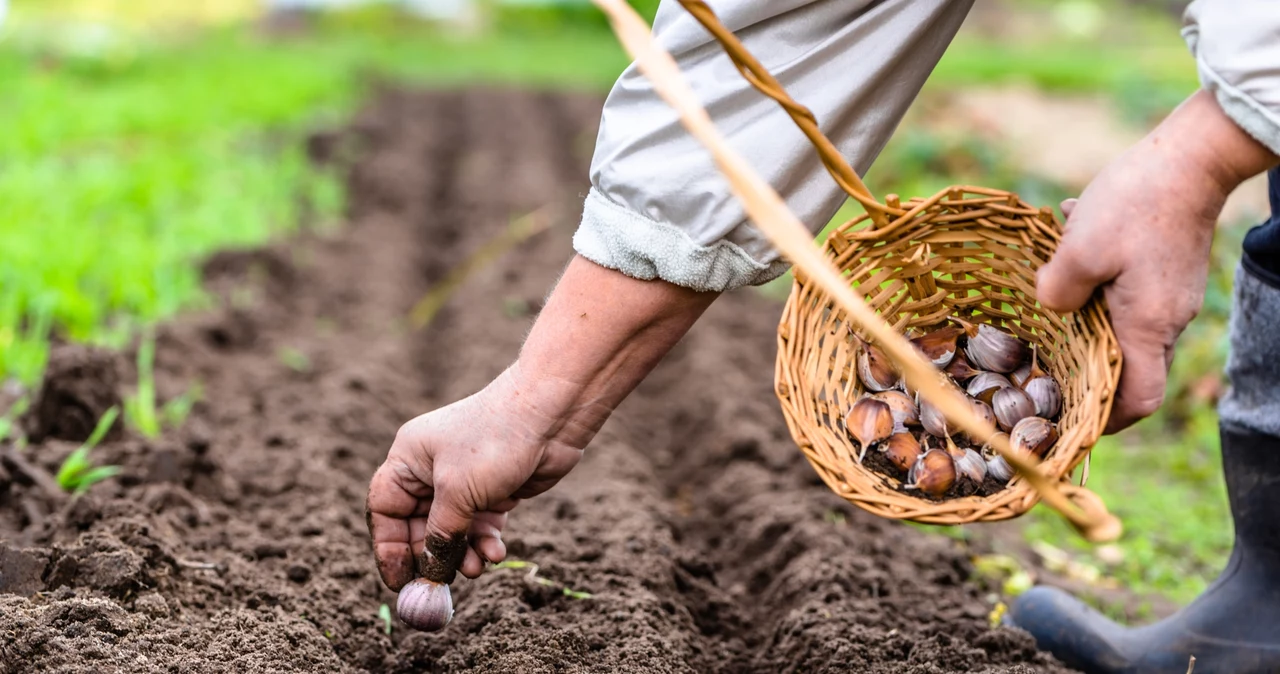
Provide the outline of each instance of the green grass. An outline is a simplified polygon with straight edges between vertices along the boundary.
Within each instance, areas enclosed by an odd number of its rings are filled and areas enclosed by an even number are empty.
[[[338,180],[308,164],[300,141],[307,128],[336,123],[348,116],[378,77],[445,84],[482,80],[601,89],[626,65],[611,35],[598,30],[534,31],[455,41],[437,31],[372,14],[326,25],[303,40],[269,43],[242,29],[221,30],[172,41],[105,40],[95,51],[68,47],[60,33],[44,24],[24,24],[19,14],[0,50],[0,72],[5,102],[0,111],[0,238],[6,242],[0,261],[0,374],[33,385],[42,372],[50,334],[118,347],[127,343],[141,328],[201,302],[198,260],[217,249],[256,245],[297,230],[305,214],[311,222],[337,219],[344,200]]]

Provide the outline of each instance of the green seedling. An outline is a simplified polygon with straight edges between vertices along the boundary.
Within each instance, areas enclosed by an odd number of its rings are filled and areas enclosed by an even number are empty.
[[[160,435],[161,425],[157,412],[154,379],[154,358],[155,346],[154,339],[149,336],[143,340],[138,349],[137,358],[138,385],[134,394],[126,398],[125,405],[126,419],[131,426],[148,439],[155,439]]]
[[[158,438],[165,427],[176,428],[184,423],[195,404],[203,395],[203,389],[197,382],[181,395],[167,402],[162,406],[157,407],[154,374],[155,341],[149,335],[139,346],[137,358],[138,381],[136,391],[125,399],[125,419],[132,428],[148,439]]]
[[[281,363],[293,371],[300,373],[306,373],[311,371],[312,364],[308,356],[298,349],[291,347],[283,347],[278,351],[277,356]]]
[[[95,484],[118,474],[122,469],[118,466],[94,466],[90,454],[91,450],[98,445],[116,420],[119,412],[117,407],[113,406],[101,417],[88,439],[63,462],[56,476],[57,483],[63,490],[77,495],[85,493]]]
[[[173,428],[181,427],[188,417],[193,407],[203,397],[203,390],[199,383],[195,383],[179,396],[165,403],[161,408],[160,415],[166,427]]]
[[[508,560],[494,565],[492,568],[496,570],[503,569],[523,570],[528,569],[528,579],[541,585],[559,590],[564,595],[573,599],[583,600],[594,598],[591,593],[576,590],[546,578],[538,576],[539,566],[535,563],[519,560]]]
[[[392,634],[393,624],[391,608],[387,604],[383,603],[379,609],[379,618],[383,621],[385,634],[390,635]]]
[[[29,407],[29,397],[23,396],[10,407],[0,418],[0,441],[7,439],[15,430],[17,426],[17,420]]]

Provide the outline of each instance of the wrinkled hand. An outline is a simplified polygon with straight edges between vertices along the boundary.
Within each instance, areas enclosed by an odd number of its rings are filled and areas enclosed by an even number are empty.
[[[1210,250],[1216,220],[1227,195],[1222,186],[1192,165],[1173,161],[1157,146],[1144,143],[1128,151],[1099,174],[1077,199],[1061,204],[1067,219],[1065,236],[1054,258],[1038,273],[1037,290],[1039,302],[1058,312],[1080,309],[1099,286],[1104,290],[1112,323],[1124,357],[1121,379],[1106,432],[1114,433],[1155,412],[1164,399],[1168,369],[1172,362],[1176,339],[1201,308],[1207,278]]]
[[[518,372],[513,367],[476,395],[408,421],[399,431],[387,457],[372,479],[366,513],[377,564],[384,583],[396,591],[419,575],[427,575],[420,558],[426,539],[461,541],[464,535],[467,543],[458,571],[472,579],[482,574],[485,562],[501,562],[507,553],[501,537],[508,513],[520,500],[543,493],[566,475],[580,460],[583,448],[557,439],[564,424],[547,411],[556,407],[521,384]],[[453,574],[450,568],[447,577],[429,579],[447,583]]]

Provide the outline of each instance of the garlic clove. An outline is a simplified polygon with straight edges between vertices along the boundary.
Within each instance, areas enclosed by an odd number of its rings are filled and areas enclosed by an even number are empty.
[[[1010,439],[1008,433],[998,431],[992,434],[991,438],[982,446],[981,451],[986,456],[999,456],[992,448],[992,446],[997,437],[1003,437],[1006,443],[1009,443]]]
[[[895,432],[881,448],[889,462],[902,471],[909,471],[921,455],[922,449],[918,440],[910,432]]]
[[[1035,416],[1051,419],[1057,416],[1061,408],[1062,400],[1062,393],[1057,381],[1045,374],[1027,381],[1023,389],[1034,404],[1035,410]]]
[[[968,338],[965,350],[966,356],[971,364],[980,369],[1000,373],[1011,373],[1028,358],[1028,346],[1016,337],[998,328],[987,324],[974,324],[958,319],[952,319],[964,328]]]
[[[1020,366],[1009,375],[1009,379],[1014,386],[1022,387],[1030,378],[1033,365],[1029,362]]]
[[[1014,451],[1032,454],[1043,459],[1058,440],[1058,432],[1051,422],[1041,417],[1030,416],[1019,421],[1010,431],[1010,444]]]
[[[976,415],[983,421],[987,423],[992,427],[995,428],[998,422],[992,407],[990,405],[979,400],[971,400],[971,404]]]
[[[967,479],[975,486],[980,485],[986,475],[986,462],[979,453],[969,448],[960,448],[948,437],[947,442],[947,451],[955,465],[957,477]]]
[[[1025,388],[1025,385],[1028,381],[1048,374],[1039,368],[1037,360],[1038,352],[1038,348],[1032,347],[1032,357],[1030,362],[1022,364],[1014,372],[1010,374],[1010,379],[1014,384],[1020,388]]]
[[[417,630],[431,632],[440,630],[452,620],[454,611],[450,588],[447,584],[437,583],[422,578],[418,578],[401,588],[397,600],[397,616],[407,625]]]
[[[900,376],[885,353],[878,347],[862,340],[856,359],[856,363],[859,379],[867,390],[881,392],[893,389],[899,385]]]
[[[957,351],[957,343],[959,338],[964,332],[963,328],[949,326],[925,334],[910,341],[919,352],[936,367],[941,368],[945,367],[951,362]]]
[[[956,468],[954,462],[948,453],[942,450],[933,449],[921,455],[908,474],[908,483],[903,487],[907,489],[917,489],[935,498],[940,498],[949,490],[956,480]]]
[[[911,397],[901,391],[893,390],[872,394],[870,398],[886,403],[890,408],[895,424],[905,426],[912,426],[919,425],[919,412],[918,407]]]
[[[1007,484],[1012,478],[1014,474],[1014,470],[1002,455],[996,455],[986,460],[987,474],[1001,484]]]
[[[979,374],[981,371],[972,367],[969,362],[963,351],[958,351],[945,369],[945,373],[958,382],[964,382]]]
[[[888,438],[894,431],[894,421],[891,409],[885,402],[864,396],[855,403],[846,418],[846,427],[849,433],[860,445],[859,464],[863,461],[867,451],[872,445]]]
[[[970,380],[966,388],[966,393],[971,397],[986,403],[990,404],[993,396],[998,390],[1011,387],[1009,380],[1002,375],[991,372],[980,372]]]
[[[1028,394],[1013,386],[996,391],[993,396],[991,405],[1001,429],[1008,432],[1020,421],[1026,418],[1035,416],[1036,406]]]
[[[947,423],[945,417],[940,410],[926,399],[921,399],[919,407],[920,413],[920,421],[925,431],[930,435],[941,438],[948,436]]]

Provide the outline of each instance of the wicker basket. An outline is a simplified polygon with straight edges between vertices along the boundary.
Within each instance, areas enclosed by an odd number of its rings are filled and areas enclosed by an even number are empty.
[[[792,99],[701,0],[679,1],[717,40],[745,78],[762,93],[778,102],[810,140],[837,184],[867,211],[831,232],[819,256],[810,237],[773,191],[728,147],[679,75],[673,59],[650,41],[642,21],[619,0],[595,0],[612,18],[620,38],[662,95],[676,108],[684,125],[708,147],[756,224],[795,264],[795,282],[780,323],[776,389],[792,436],[827,485],[849,502],[883,517],[937,524],[955,524],[1016,518],[1043,497],[1091,540],[1114,540],[1122,528],[1097,496],[1082,487],[1088,472],[1086,462],[1079,487],[1071,483],[1072,471],[1083,462],[1105,426],[1120,374],[1121,356],[1102,301],[1096,298],[1081,310],[1064,317],[1038,306],[1034,295],[1035,271],[1054,254],[1063,230],[1050,208],[1035,209],[1010,192],[967,186],[950,188],[933,196],[902,201],[892,195],[879,203],[820,128],[809,110]],[[1040,362],[1063,386],[1063,408],[1058,425],[1060,437],[1042,464],[1014,454],[1003,440],[992,444],[1019,472],[1005,489],[993,494],[936,501],[902,491],[900,481],[863,468],[842,419],[863,390],[854,369],[858,337],[873,338],[951,421],[985,439],[993,430],[974,416],[970,407],[936,383],[939,373],[916,355],[899,334],[908,329],[938,326],[954,315],[1002,327],[1034,345]]]
[[[906,212],[879,228],[865,215],[839,226],[828,238],[824,249],[878,312],[896,331],[938,325],[953,315],[1002,327],[1035,346],[1040,364],[1063,385],[1063,409],[1059,424],[1060,438],[1041,466],[1046,473],[1066,481],[1101,434],[1120,372],[1120,352],[1100,302],[1093,301],[1082,310],[1064,317],[1037,306],[1034,295],[1035,271],[1054,253],[1062,231],[1051,211],[1032,208],[1008,192],[974,187],[954,187],[926,199],[913,199],[902,205]],[[822,290],[798,274],[779,327],[776,391],[794,438],[828,486],[854,504],[882,516],[939,524],[1002,520],[1018,516],[1035,504],[1039,496],[1019,475],[1004,489],[989,496],[933,501],[900,491],[899,481],[866,469],[855,460],[858,452],[844,427],[843,416],[863,390],[851,364],[856,353],[855,330]]]

